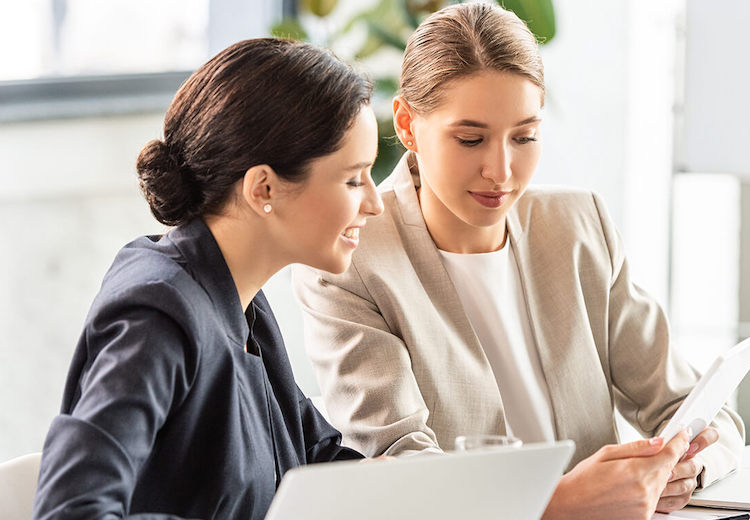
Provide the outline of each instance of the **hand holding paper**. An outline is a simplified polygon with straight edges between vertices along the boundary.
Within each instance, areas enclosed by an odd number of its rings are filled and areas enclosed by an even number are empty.
[[[749,337],[719,356],[701,378],[671,419],[660,435],[667,441],[683,429],[689,426],[695,436],[704,430],[711,422],[715,416],[750,369],[750,339]]]
[[[675,511],[684,507],[690,499],[698,484],[698,477],[704,466],[694,459],[695,455],[718,440],[719,436],[717,429],[709,427],[697,435],[690,444],[688,452],[683,456],[673,469],[668,482],[661,494],[656,511],[665,512]]]

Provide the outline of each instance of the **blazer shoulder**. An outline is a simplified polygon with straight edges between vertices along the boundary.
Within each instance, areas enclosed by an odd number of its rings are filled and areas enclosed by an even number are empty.
[[[182,324],[189,322],[196,316],[212,308],[210,298],[189,271],[186,263],[179,253],[163,247],[157,247],[152,238],[141,237],[123,247],[118,253],[103,280],[101,288],[92,305],[92,310],[98,310],[139,306],[159,311],[169,316],[175,321]]]
[[[518,201],[514,210],[515,215],[523,229],[528,229],[535,225],[544,224],[545,227],[574,227],[586,222],[600,228],[604,224],[608,224],[610,219],[601,196],[590,190],[575,188],[546,185],[528,187],[526,192]]]
[[[557,208],[568,207],[571,209],[593,207],[593,199],[598,196],[595,192],[586,189],[571,187],[551,185],[535,185],[529,187],[517,203],[519,209],[525,207],[539,209],[540,206],[546,208]]]
[[[519,200],[509,217],[518,232],[539,247],[555,243],[559,247],[573,247],[573,244],[586,245],[587,248],[597,251],[602,257],[612,258],[621,253],[619,245],[619,235],[602,198],[596,193],[590,190],[553,186],[535,186],[530,188]]]

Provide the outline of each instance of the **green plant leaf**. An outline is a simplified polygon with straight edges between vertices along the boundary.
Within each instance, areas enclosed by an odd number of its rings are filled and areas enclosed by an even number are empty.
[[[383,77],[375,79],[375,90],[380,94],[381,94],[385,97],[392,97],[397,91],[399,87],[399,79],[395,77]]]
[[[405,20],[408,25],[414,29],[419,25],[419,20],[416,15],[415,11],[412,10],[409,0],[404,0],[398,3],[398,4],[401,9],[401,13]]]
[[[304,41],[308,40],[308,35],[297,19],[289,18],[285,18],[271,28],[271,33],[274,37],[291,39],[294,40]]]
[[[402,51],[406,48],[406,41],[401,37],[388,30],[380,21],[370,18],[369,17],[366,21],[371,34],[381,39],[385,43],[394,47]]]
[[[374,182],[379,183],[389,175],[405,150],[399,141],[393,128],[392,120],[389,118],[378,121],[378,156],[371,172]]]
[[[401,40],[405,40],[400,34],[410,34],[413,30],[415,26],[411,26],[406,19],[405,12],[403,5],[403,0],[380,0],[374,7],[369,10],[360,13],[351,19],[340,32],[342,34],[348,32],[357,22],[364,22],[368,24],[368,31],[371,29],[369,25],[374,22],[382,27],[388,27],[387,32]],[[385,42],[389,38],[384,38]]]
[[[355,60],[362,60],[369,57],[374,54],[383,47],[384,43],[382,39],[376,36],[369,32],[364,44],[355,55]]]
[[[402,0],[407,10],[413,14],[420,13],[426,13],[430,14],[435,12],[445,6],[447,2],[444,0]]]
[[[540,44],[548,43],[555,35],[556,30],[554,9],[552,0],[496,0],[500,5],[512,11],[527,24],[529,28],[536,37]]]
[[[319,17],[324,17],[331,13],[338,3],[338,0],[301,0],[302,8],[309,12]]]

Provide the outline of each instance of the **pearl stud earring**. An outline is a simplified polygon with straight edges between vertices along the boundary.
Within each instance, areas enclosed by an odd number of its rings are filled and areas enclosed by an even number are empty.
[[[413,146],[413,142],[410,140],[406,142],[407,146],[407,147],[411,147]]]
[[[272,206],[269,204],[265,204],[263,207],[263,211],[268,214],[269,213],[272,211]]]

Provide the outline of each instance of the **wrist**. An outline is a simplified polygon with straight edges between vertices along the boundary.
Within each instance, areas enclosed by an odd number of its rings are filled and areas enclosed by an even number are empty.
[[[566,474],[561,477],[549,502],[542,516],[542,520],[572,520],[575,516],[568,503],[569,496],[569,474]]]

